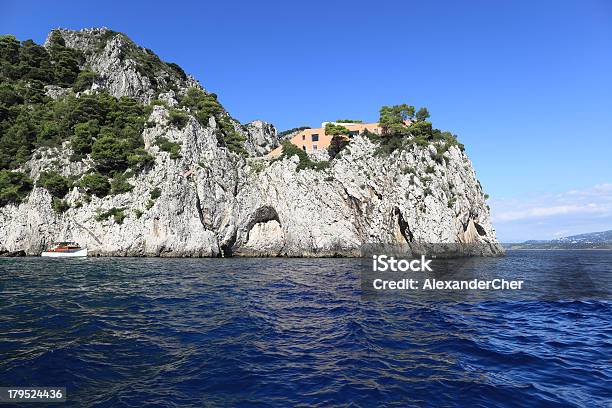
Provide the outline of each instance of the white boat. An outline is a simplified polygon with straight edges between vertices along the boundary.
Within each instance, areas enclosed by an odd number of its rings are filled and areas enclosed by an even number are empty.
[[[87,257],[88,252],[87,248],[82,248],[78,243],[74,242],[57,242],[52,245],[48,250],[41,253],[41,257],[55,257],[60,258],[69,257]]]

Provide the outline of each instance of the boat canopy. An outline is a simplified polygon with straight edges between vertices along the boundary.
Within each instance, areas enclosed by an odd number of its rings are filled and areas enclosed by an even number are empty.
[[[54,246],[71,247],[79,247],[81,246],[77,243],[72,241],[59,241],[61,242],[56,242],[53,244]]]

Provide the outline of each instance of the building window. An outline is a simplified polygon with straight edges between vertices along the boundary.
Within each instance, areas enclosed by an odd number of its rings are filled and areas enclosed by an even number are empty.
[[[317,150],[317,145],[313,145],[312,147],[314,152],[315,151]]]
[[[306,139],[306,135],[302,135],[302,140],[304,141]]]
[[[304,145],[302,146],[304,151],[306,151],[306,146]]]
[[[319,140],[319,135],[317,134],[312,134],[312,142],[315,142]]]

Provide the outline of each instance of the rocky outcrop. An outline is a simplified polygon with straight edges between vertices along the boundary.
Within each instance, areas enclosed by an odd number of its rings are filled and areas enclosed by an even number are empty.
[[[71,89],[61,87],[56,85],[46,85],[45,88],[45,94],[51,98],[56,100],[61,98],[69,94],[70,90]]]
[[[247,135],[247,139],[245,142],[245,147],[250,156],[263,156],[270,152],[274,148],[280,145],[280,143],[277,137],[277,132],[275,126],[260,120],[256,120],[245,125]]]
[[[165,108],[156,106],[149,121],[156,124],[144,131],[146,149],[155,156],[155,167],[129,180],[134,186],[133,192],[102,198],[92,197],[89,203],[84,202],[83,194],[75,187],[66,197],[73,207],[59,215],[51,207],[51,196],[43,188],[35,188],[26,202],[18,206],[6,206],[0,210],[0,242],[11,251],[23,249],[29,254],[37,254],[53,240],[75,240],[87,245],[91,253],[104,255],[199,256],[256,255],[267,256],[357,256],[363,244],[464,243],[470,250],[486,255],[502,253],[490,221],[489,213],[470,162],[456,146],[447,151],[448,164],[434,162],[429,147],[394,153],[390,158],[374,155],[375,146],[365,138],[357,137],[329,169],[321,171],[309,170],[296,171],[297,157],[274,162],[263,159],[243,159],[217,145],[214,122],[204,128],[193,118],[183,130],[168,128]],[[30,164],[31,178],[36,179],[40,171],[59,164],[67,175],[85,171],[70,165],[68,144],[65,151],[46,155]],[[151,142],[161,135],[181,144],[182,158],[174,160]],[[119,225],[112,217],[102,221],[96,221],[97,214],[113,208],[123,208],[127,218]],[[161,188],[162,194],[148,210],[149,193],[156,187]]]
[[[159,94],[170,89],[185,89],[191,86],[200,86],[196,80],[162,62],[151,50],[137,46],[126,35],[104,28],[94,28],[75,31],[61,28],[53,31],[60,34],[66,46],[81,51],[85,58],[85,65],[97,74],[93,89],[103,89],[115,97],[129,96],[147,104]],[[45,42],[45,47],[51,47],[51,32]]]
[[[261,157],[279,144],[274,127],[257,120],[240,128],[245,135],[248,158],[237,155],[220,145],[217,138],[218,125],[213,117],[205,127],[192,116],[182,130],[170,124],[168,107],[155,105],[143,133],[145,149],[156,158],[153,167],[128,179],[134,187],[131,192],[99,198],[87,196],[75,186],[65,198],[71,208],[58,214],[52,208],[52,196],[44,189],[35,187],[25,202],[0,208],[0,246],[11,252],[22,250],[31,255],[39,254],[51,241],[72,240],[87,246],[91,255],[138,256],[359,256],[364,245],[391,245],[452,244],[460,247],[460,254],[495,255],[503,253],[490,221],[490,214],[472,166],[464,152],[455,146],[449,148],[440,160],[434,145],[398,150],[390,155],[375,155],[376,147],[368,138],[357,136],[325,170],[297,170],[297,156],[271,161]],[[83,51],[92,70],[100,75],[96,84],[116,96],[134,96],[146,102],[160,93],[171,102],[189,86],[199,86],[196,82],[165,71],[152,81],[127,59],[119,55],[125,40],[122,35],[110,35],[103,29],[75,31],[61,30],[67,45]],[[24,168],[35,181],[43,170],[55,169],[76,178],[92,166],[91,159],[76,163],[70,162],[71,144],[66,141],[60,149],[40,150]],[[153,143],[160,135],[181,145],[181,155],[176,160]],[[101,219],[99,214],[114,208],[121,210],[126,217],[120,223],[112,217]],[[162,190],[160,198],[150,199],[154,188]],[[162,84],[173,84],[170,90]]]

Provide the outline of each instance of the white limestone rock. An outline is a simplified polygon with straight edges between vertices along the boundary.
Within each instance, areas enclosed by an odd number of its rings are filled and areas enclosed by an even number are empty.
[[[180,74],[174,71],[161,61],[152,51],[139,47],[123,34],[112,31],[106,28],[92,28],[75,31],[60,28],[56,30],[62,37],[67,47],[82,51],[85,57],[85,66],[95,72],[98,76],[93,85],[93,89],[103,89],[115,97],[128,96],[149,104],[159,91],[164,93],[173,88],[185,88],[198,85],[196,81],[189,77],[181,78]],[[154,68],[150,72],[137,58],[150,60]],[[45,42],[45,47],[50,47],[51,32]]]
[[[74,240],[88,247],[91,255],[144,256],[358,256],[364,246],[384,244],[419,248],[426,244],[445,244],[449,253],[461,255],[503,255],[490,220],[490,212],[470,161],[458,147],[452,146],[438,162],[432,158],[436,148],[413,146],[387,156],[375,154],[376,146],[365,137],[356,136],[327,169],[296,171],[297,156],[271,162],[261,157],[279,144],[275,127],[259,120],[242,126],[234,122],[235,129],[243,133],[249,158],[240,157],[219,144],[217,122],[211,117],[205,127],[192,116],[182,130],[169,124],[167,108],[154,105],[143,134],[145,149],[156,158],[153,167],[128,179],[134,187],[131,192],[88,200],[85,192],[75,186],[65,198],[72,208],[58,215],[52,208],[52,196],[44,189],[35,187],[23,203],[0,207],[0,248],[10,252],[22,250],[31,255],[39,254],[52,241]],[[171,107],[189,86],[200,86],[193,78],[182,79],[169,72],[161,72],[153,84],[150,78],[141,74],[134,60],[120,57],[129,40],[104,28],[77,31],[60,30],[67,45],[84,51],[88,64],[100,77],[96,85],[116,96],[131,96],[148,103],[161,89],[165,102]],[[90,158],[76,164],[70,161],[70,142],[65,142],[61,148],[38,150],[23,168],[34,181],[42,171],[54,169],[77,180],[94,165]],[[181,145],[180,158],[175,160],[156,146],[155,141],[160,135]],[[101,219],[99,214],[114,208],[123,210],[125,217],[120,224],[112,217]],[[150,194],[157,187],[162,196],[152,201]],[[433,251],[444,251],[440,245]]]
[[[356,137],[328,169],[320,171],[308,170],[296,171],[297,157],[274,162],[242,158],[217,145],[214,126],[202,127],[193,117],[184,129],[178,130],[167,125],[165,108],[156,106],[148,120],[155,125],[144,130],[146,149],[156,157],[153,169],[128,180],[135,188],[128,193],[85,201],[84,193],[75,187],[66,198],[73,206],[64,214],[56,214],[51,207],[51,196],[43,188],[35,188],[26,201],[18,206],[8,205],[0,209],[0,244],[10,251],[22,249],[29,254],[37,254],[53,240],[75,240],[88,246],[92,255],[206,256],[237,255],[282,256],[357,256],[364,244],[464,243],[481,245],[467,249],[485,255],[495,255],[503,252],[495,237],[488,210],[470,162],[458,148],[452,146],[446,154],[449,163],[436,163],[425,148],[396,152],[389,157],[374,156],[375,145],[363,137]],[[59,157],[65,173],[81,175],[87,168],[87,162],[68,168],[69,144],[54,155],[45,152],[28,163],[32,179],[37,179],[41,171],[56,166]],[[181,158],[175,161],[153,143],[159,135],[181,144]],[[98,222],[96,215],[112,208],[125,208],[126,219],[119,225],[112,217]],[[147,209],[150,193],[157,186],[163,192],[151,208]]]
[[[260,120],[256,120],[245,125],[245,127],[247,138],[245,142],[245,147],[250,156],[261,156],[265,155],[280,145],[277,135],[277,130],[273,125]]]

